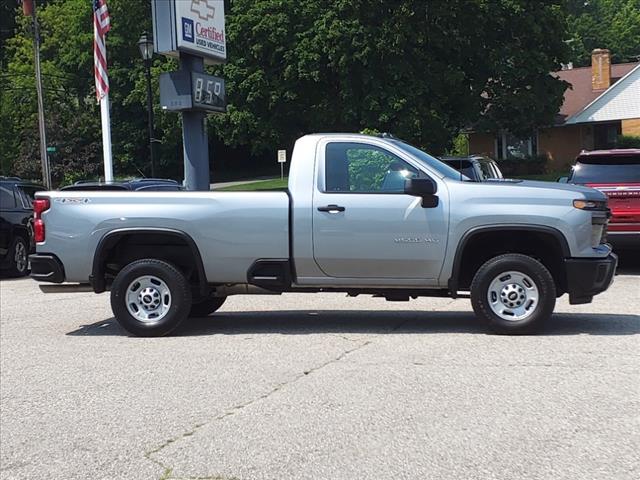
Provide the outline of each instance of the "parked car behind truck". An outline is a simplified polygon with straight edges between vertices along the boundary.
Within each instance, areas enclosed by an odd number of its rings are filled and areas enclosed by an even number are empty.
[[[495,161],[488,157],[477,155],[470,155],[472,156],[458,157],[451,156],[445,157],[441,157],[440,160],[463,174],[470,180],[475,181],[499,180],[503,179],[503,175],[498,165]]]
[[[48,192],[37,196],[34,221],[41,235],[37,239],[37,253],[31,257],[33,278],[43,282],[88,284],[96,292],[111,291],[111,306],[119,323],[132,334],[153,336],[169,334],[191,314],[208,314],[219,308],[230,294],[278,294],[284,292],[346,292],[351,295],[374,294],[396,302],[422,296],[456,297],[469,293],[475,314],[497,332],[511,334],[535,332],[551,315],[558,296],[568,293],[571,304],[586,303],[610,286],[618,260],[604,240],[608,212],[605,194],[591,188],[538,182],[464,182],[459,172],[401,140],[350,134],[316,134],[299,138],[293,150],[288,192]]]
[[[565,181],[569,183],[588,186],[599,190],[607,195],[612,213],[612,217],[609,226],[608,239],[616,250],[623,250],[627,249],[640,250],[640,149],[616,149],[612,150],[584,151],[577,158],[570,175]]]
[[[35,250],[32,225],[33,217],[33,211],[32,202],[37,191],[46,190],[43,186],[15,177],[0,177],[0,273],[10,276],[23,276],[28,274],[28,255]]]
[[[59,190],[66,191],[179,191],[183,190],[181,185],[174,180],[167,179],[145,178],[138,178],[127,180],[106,182],[94,181],[90,180],[86,181],[78,181],[71,185],[64,186]]]

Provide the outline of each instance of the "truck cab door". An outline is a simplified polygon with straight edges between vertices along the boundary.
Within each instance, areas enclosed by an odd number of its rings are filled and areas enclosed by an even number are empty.
[[[354,141],[329,141],[319,152],[316,189],[313,198],[313,249],[315,262],[326,276],[338,278],[394,279],[401,284],[404,279],[437,279],[443,264],[447,241],[448,216],[447,191],[441,191],[437,207],[427,208],[422,207],[422,198],[404,194],[404,180],[410,178],[428,178],[415,162],[411,162],[380,146]]]

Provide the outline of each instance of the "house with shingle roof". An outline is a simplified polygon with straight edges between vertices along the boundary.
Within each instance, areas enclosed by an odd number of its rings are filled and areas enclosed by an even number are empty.
[[[640,136],[640,63],[636,62],[611,65],[610,50],[597,49],[592,52],[592,63],[590,67],[574,68],[569,67],[552,74],[570,84],[564,95],[564,102],[552,126],[540,129],[527,138],[517,138],[507,131],[489,132],[472,132],[469,137],[470,153],[488,155],[496,159],[517,158],[538,155],[547,155],[551,168],[560,169],[571,163],[582,150],[593,150],[614,148],[619,135]]]

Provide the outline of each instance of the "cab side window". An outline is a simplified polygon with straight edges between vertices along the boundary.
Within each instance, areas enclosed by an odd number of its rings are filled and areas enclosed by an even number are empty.
[[[419,171],[395,155],[381,148],[366,144],[339,142],[327,143],[325,154],[325,192],[330,193],[346,192],[357,193],[403,193],[405,179],[419,177]]]

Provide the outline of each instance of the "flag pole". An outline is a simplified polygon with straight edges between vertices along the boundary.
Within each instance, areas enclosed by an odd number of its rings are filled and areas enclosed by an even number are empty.
[[[107,92],[100,101],[101,114],[102,132],[104,166],[105,182],[109,182],[113,181],[113,167],[112,158],[111,139],[110,118],[109,99],[109,95]]]
[[[106,3],[106,0],[93,0],[94,46],[94,70],[96,85],[96,94],[100,104],[104,170],[104,176],[105,182],[109,182],[113,181],[113,168],[110,118],[109,87],[107,69],[106,34],[110,29],[110,19]]]

